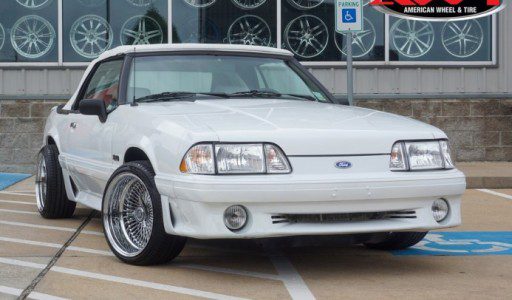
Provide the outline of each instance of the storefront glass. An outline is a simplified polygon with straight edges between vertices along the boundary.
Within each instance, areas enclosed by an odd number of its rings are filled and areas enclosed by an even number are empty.
[[[0,1],[0,62],[57,62],[58,58],[57,35],[58,30],[57,23],[57,0],[12,0],[10,1]]]
[[[0,63],[23,62],[44,63],[87,63],[109,49],[122,45],[167,43],[169,38],[174,43],[216,43],[258,45],[289,49],[301,61],[310,63],[335,64],[346,60],[346,35],[334,32],[334,0],[118,0],[11,0],[0,2]],[[387,18],[369,5],[370,0],[364,0],[364,31],[355,34],[352,45],[354,60],[371,64],[384,62],[392,64],[401,63],[440,64],[444,62],[493,63],[493,47],[496,43],[493,39],[493,17],[453,22],[432,22]],[[172,19],[172,31],[168,32],[168,19]],[[62,7],[62,16],[58,15],[59,3]],[[58,52],[61,44],[62,52]]]

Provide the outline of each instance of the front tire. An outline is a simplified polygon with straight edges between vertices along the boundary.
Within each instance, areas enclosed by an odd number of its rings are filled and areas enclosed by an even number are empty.
[[[368,248],[382,250],[400,250],[408,248],[415,245],[419,242],[425,237],[428,232],[390,232],[382,239],[376,242],[370,242],[364,243]]]
[[[175,258],[182,250],[186,242],[186,238],[167,234],[164,229],[160,194],[157,190],[154,180],[154,172],[150,164],[145,161],[137,161],[124,164],[115,171],[107,183],[102,205],[102,218],[105,235],[110,248],[117,257],[123,262],[136,265],[149,265],[165,263]]]
[[[38,155],[35,191],[38,210],[42,217],[50,219],[64,218],[68,218],[72,216],[76,206],[76,202],[70,201],[67,197],[64,184],[61,166],[58,160],[59,153],[56,145],[45,145]]]

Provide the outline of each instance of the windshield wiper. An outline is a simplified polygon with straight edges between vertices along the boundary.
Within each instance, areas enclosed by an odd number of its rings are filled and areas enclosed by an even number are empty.
[[[246,96],[253,97],[271,97],[280,98],[284,96],[286,96],[303,99],[311,101],[317,101],[317,99],[312,96],[307,95],[295,94],[282,94],[277,92],[264,90],[253,90],[249,91],[245,91],[232,93],[227,96],[235,96],[242,97]]]
[[[279,97],[282,95],[281,94],[276,92],[263,90],[251,90],[249,91],[245,91],[237,92],[229,94],[229,96],[244,97],[248,96],[249,97]]]
[[[205,93],[183,92],[162,92],[164,93],[153,94],[135,99],[134,102],[146,103],[149,102],[167,101],[180,100],[195,101],[195,99],[189,99],[196,97],[200,95],[214,96],[224,98],[229,98],[228,94],[222,93]]]
[[[309,95],[293,94],[282,94],[285,96],[289,96],[297,98],[299,98],[311,101],[316,101],[314,102],[319,101],[314,97]]]

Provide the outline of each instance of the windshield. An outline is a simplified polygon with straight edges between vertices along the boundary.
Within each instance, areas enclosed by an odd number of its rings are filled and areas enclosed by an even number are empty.
[[[181,100],[236,98],[279,98],[306,101],[330,102],[329,97],[310,79],[306,76],[295,66],[281,59],[252,57],[208,55],[162,55],[137,57],[133,59],[127,94],[128,102],[147,102]]]

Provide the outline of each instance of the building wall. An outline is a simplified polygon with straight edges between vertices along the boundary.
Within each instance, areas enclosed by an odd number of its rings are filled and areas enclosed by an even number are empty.
[[[395,113],[414,118],[434,125],[446,131],[451,141],[453,153],[457,161],[512,161],[512,99],[436,100],[405,99],[401,100],[358,100],[356,105],[388,112]],[[9,100],[0,102],[0,172],[18,172],[29,173],[33,172],[35,159],[43,140],[42,134],[46,117],[52,107],[62,103],[62,101],[40,100]]]

